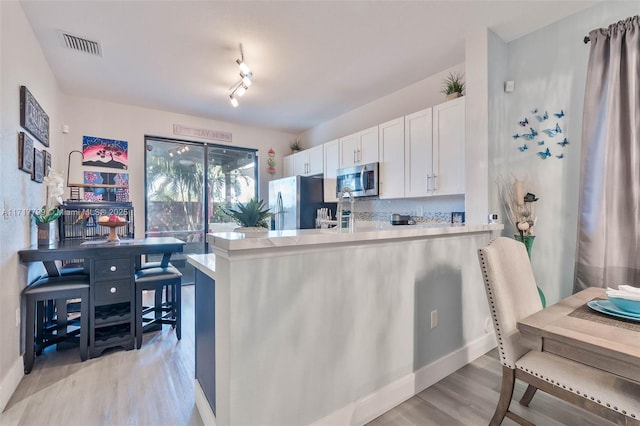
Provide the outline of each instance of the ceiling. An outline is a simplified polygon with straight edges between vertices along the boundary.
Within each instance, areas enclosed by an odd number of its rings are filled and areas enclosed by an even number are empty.
[[[488,27],[507,42],[590,6],[597,1],[284,1],[90,1],[22,0],[21,4],[63,92],[68,94],[297,133],[463,62],[465,36],[478,28]],[[239,80],[239,70],[235,62],[240,56],[239,43],[243,45],[244,59],[254,73],[253,84],[235,109],[229,102],[230,87]],[[57,30],[101,42],[103,57],[98,57],[64,48],[60,41]]]

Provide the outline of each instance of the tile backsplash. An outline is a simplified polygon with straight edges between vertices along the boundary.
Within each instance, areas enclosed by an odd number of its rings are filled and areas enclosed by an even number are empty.
[[[357,221],[362,221],[382,223],[390,223],[390,217],[392,213],[397,213],[411,216],[411,219],[418,223],[423,223],[444,224],[451,223],[451,212],[464,212],[464,195],[458,195],[456,196],[439,196],[411,199],[384,200],[369,198],[359,198],[354,202],[355,217]],[[349,203],[345,203],[345,208],[349,209]]]

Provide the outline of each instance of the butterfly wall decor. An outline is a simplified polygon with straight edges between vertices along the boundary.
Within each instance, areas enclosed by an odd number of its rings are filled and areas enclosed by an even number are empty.
[[[568,143],[569,145],[569,142],[567,138],[565,137],[563,141],[559,142],[556,143],[560,145],[563,147],[565,147]]]
[[[546,129],[542,130],[547,136],[552,137],[556,136],[556,134],[562,133],[562,129],[560,127],[558,123],[556,123],[556,125],[554,129]]]
[[[564,157],[564,154],[562,153],[558,155],[557,154],[556,158],[561,159],[565,158]]]
[[[530,129],[530,133],[524,133],[520,135],[522,137],[528,140],[533,140],[538,134],[538,133],[535,129],[531,128]]]
[[[526,127],[529,123],[528,119],[525,116],[524,120],[520,121],[519,120],[519,125],[522,127]]]
[[[527,150],[528,148],[526,144],[523,144],[523,146],[519,146],[518,149],[521,151],[519,152],[523,152]]]
[[[514,140],[517,140],[520,136],[520,135],[516,133],[517,134],[515,134],[512,136]]]
[[[565,115],[563,110],[561,109],[562,110],[558,113],[554,113],[553,115],[557,118],[561,118],[565,116],[563,115]]]
[[[544,140],[541,140],[537,142],[539,146],[543,145],[545,144]]]
[[[536,153],[543,159],[545,159],[552,155],[548,147],[546,150],[547,151],[543,151]]]
[[[545,111],[545,112],[542,116],[538,115],[535,115],[536,119],[538,122],[542,122],[548,119],[549,117],[547,111]]]

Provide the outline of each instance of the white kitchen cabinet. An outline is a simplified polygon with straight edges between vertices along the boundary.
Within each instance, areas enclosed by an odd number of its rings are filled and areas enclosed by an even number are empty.
[[[324,161],[324,202],[337,202],[336,178],[337,174],[336,171],[340,168],[339,153],[340,153],[339,146],[339,140],[338,139],[328,142],[323,145]]]
[[[294,155],[291,155],[283,157],[283,177],[295,176],[294,175]]]
[[[432,138],[432,108],[428,108],[406,116],[405,117],[405,166],[404,175],[405,183],[404,188],[406,197],[422,197],[431,195],[430,189],[433,172]]]
[[[293,159],[293,175],[308,176],[322,174],[323,172],[323,149],[322,144],[299,152],[292,155]]]
[[[405,181],[404,177],[405,167],[405,121],[403,117],[378,125],[379,143],[379,199],[403,198],[405,195]]]
[[[465,193],[465,161],[464,157],[465,137],[465,98],[461,97],[456,99],[433,107],[433,133],[434,159],[438,160],[437,168],[434,168],[434,174],[433,195],[461,194]],[[437,157],[434,151],[437,146]]]
[[[349,167],[359,164],[364,164],[373,163],[378,161],[378,125],[356,133],[346,137],[340,138],[339,142],[340,150],[340,168]]]
[[[405,197],[420,197],[436,195],[464,194],[464,155],[465,133],[465,98],[462,97],[415,113],[405,117]]]

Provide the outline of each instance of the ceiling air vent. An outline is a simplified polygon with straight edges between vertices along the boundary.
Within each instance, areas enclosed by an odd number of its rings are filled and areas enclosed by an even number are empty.
[[[64,47],[74,50],[97,56],[102,56],[102,50],[101,43],[96,41],[91,40],[62,31],[58,31],[60,41]]]

